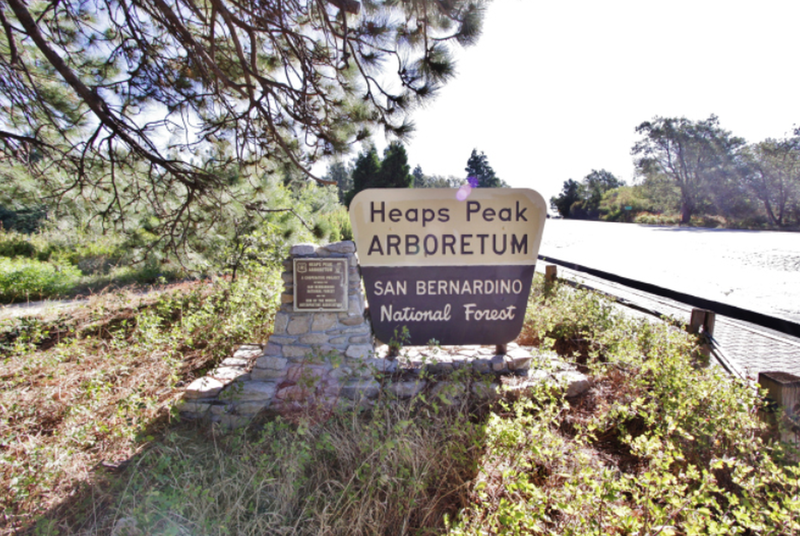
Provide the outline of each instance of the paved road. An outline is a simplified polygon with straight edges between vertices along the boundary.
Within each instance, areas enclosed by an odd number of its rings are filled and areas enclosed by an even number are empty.
[[[800,322],[800,234],[769,232],[687,229],[561,220],[547,220],[540,254],[602,270],[675,290]],[[720,364],[737,376],[755,381],[760,371],[780,371],[800,376],[800,339],[718,315],[715,336],[722,351]],[[688,322],[692,307],[578,272],[559,268],[559,276],[578,281],[643,308]],[[536,268],[543,271],[545,263],[539,262]]]
[[[800,233],[687,228],[548,219],[545,227],[540,254],[602,270],[689,294],[729,304],[800,323]]]

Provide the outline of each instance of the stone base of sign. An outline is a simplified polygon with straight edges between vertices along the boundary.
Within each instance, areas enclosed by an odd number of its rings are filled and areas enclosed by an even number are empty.
[[[367,314],[353,242],[346,241],[319,247],[309,243],[292,246],[282,276],[285,286],[271,336],[266,344],[245,344],[207,375],[194,381],[187,387],[179,410],[182,418],[209,420],[230,428],[245,425],[255,416],[266,410],[283,415],[313,409],[366,404],[384,394],[406,400],[423,392],[442,397],[457,397],[459,393],[467,393],[467,384],[452,385],[451,374],[466,368],[472,373],[460,377],[489,379],[481,382],[469,381],[472,395],[485,398],[497,396],[502,383],[516,390],[544,381],[564,386],[566,396],[574,396],[588,389],[588,379],[560,361],[555,354],[541,353],[510,344],[505,355],[495,355],[495,346],[419,347],[402,348],[397,357],[389,355],[388,346],[375,347],[370,322]],[[293,306],[294,282],[293,261],[295,257],[312,258],[338,257],[348,259],[348,310],[343,312],[296,312]],[[503,376],[515,381],[503,381]]]
[[[187,387],[180,410],[182,418],[208,420],[229,428],[244,426],[260,413],[290,415],[302,411],[369,405],[377,398],[389,396],[401,400],[408,400],[420,394],[451,403],[469,396],[479,399],[496,399],[505,391],[511,396],[521,396],[528,390],[544,382],[561,389],[565,397],[582,395],[590,386],[589,378],[561,360],[557,354],[510,344],[506,355],[495,355],[493,346],[434,347],[410,347],[402,349],[397,359],[389,360],[384,357],[388,352],[387,346],[378,347],[365,361],[370,369],[366,375],[348,375],[334,367],[312,363],[295,368],[285,367],[279,377],[262,380],[253,379],[254,366],[266,356],[261,345],[243,345],[217,369]],[[237,369],[241,375],[232,379],[231,369]],[[242,360],[247,360],[249,365],[241,365]]]

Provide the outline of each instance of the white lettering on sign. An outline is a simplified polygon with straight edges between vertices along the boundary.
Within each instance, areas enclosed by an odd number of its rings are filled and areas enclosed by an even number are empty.
[[[384,282],[380,281],[375,281],[374,286],[374,291],[377,296],[390,295],[407,295],[407,281],[388,281]]]
[[[451,309],[450,304],[446,304],[444,308],[440,310],[418,310],[413,307],[405,307],[395,310],[392,305],[381,305],[381,321],[408,322],[419,322],[423,321],[430,322],[435,322],[440,321],[445,322],[451,319],[450,313]]]
[[[486,320],[490,321],[497,320],[513,320],[515,316],[514,314],[515,306],[509,306],[503,309],[493,309],[475,310],[476,303],[464,304],[466,321],[476,320],[477,321]]]
[[[416,281],[416,295],[451,295],[474,294],[490,295],[497,294],[520,294],[523,289],[523,285],[522,281],[518,279],[510,280],[474,280],[438,280]]]

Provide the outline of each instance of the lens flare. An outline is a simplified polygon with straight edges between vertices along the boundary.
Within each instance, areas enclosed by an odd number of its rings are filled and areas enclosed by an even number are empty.
[[[473,177],[468,177],[467,183],[461,186],[458,191],[456,195],[457,200],[462,201],[466,200],[469,196],[473,188],[477,188],[478,184],[477,178]]]

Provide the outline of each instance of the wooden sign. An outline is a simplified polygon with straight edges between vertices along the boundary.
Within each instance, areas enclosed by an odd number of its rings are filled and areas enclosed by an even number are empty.
[[[514,340],[521,330],[546,216],[546,204],[537,192],[527,189],[374,189],[361,191],[351,202],[350,215],[375,335],[383,342],[388,342],[406,326],[410,335],[410,344],[423,345],[433,338],[442,344],[504,344]]]
[[[347,259],[341,258],[321,259],[317,258],[309,259],[295,258],[293,267],[294,283],[294,310],[299,311],[318,312],[323,311],[348,311],[348,272]]]

